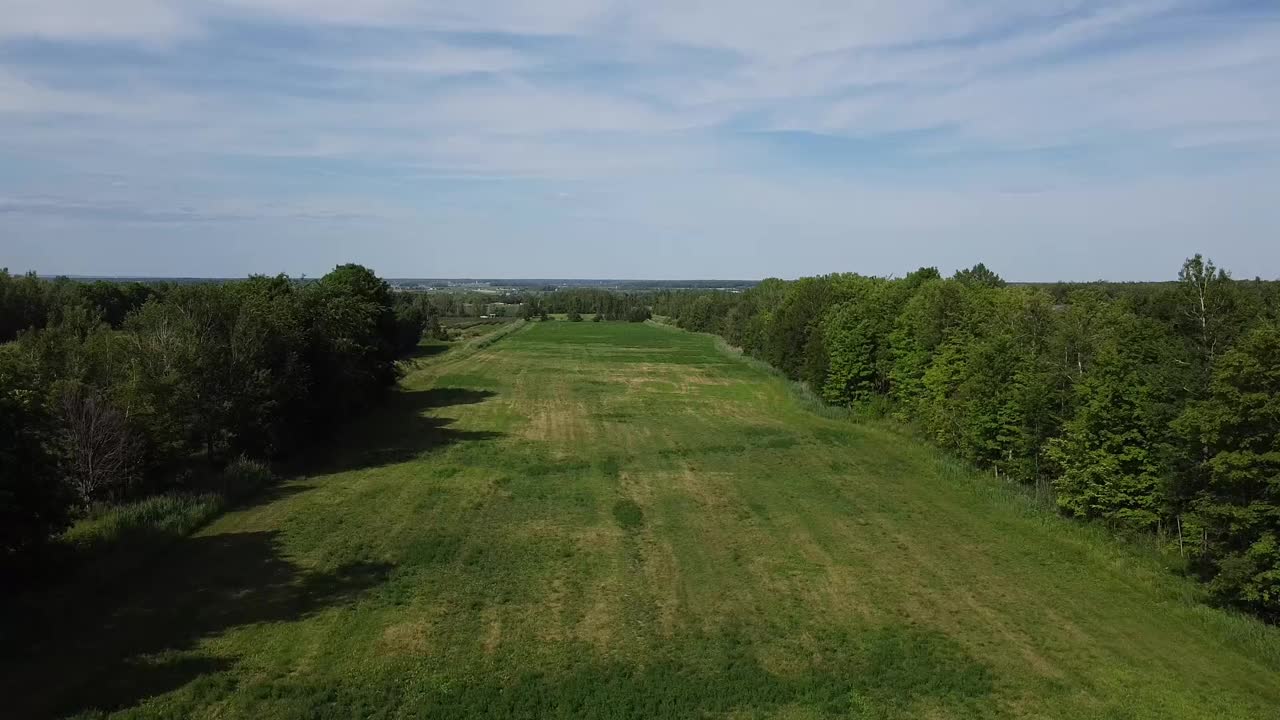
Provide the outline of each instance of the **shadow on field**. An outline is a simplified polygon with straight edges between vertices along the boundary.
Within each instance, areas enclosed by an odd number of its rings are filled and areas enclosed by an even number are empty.
[[[492,391],[453,387],[439,387],[420,391],[396,390],[386,397],[376,414],[354,428],[341,449],[322,463],[328,471],[343,471],[378,467],[410,461],[428,452],[462,442],[494,439],[503,435],[498,432],[454,429],[449,427],[456,421],[452,418],[431,416],[429,412],[449,407],[482,403],[495,395]]]
[[[993,673],[952,639],[939,633],[893,625],[857,634],[835,628],[808,636],[809,642],[772,657],[786,659],[781,669],[761,660],[761,647],[738,631],[700,632],[660,644],[640,662],[602,657],[590,646],[569,654],[565,665],[509,663],[500,674],[485,666],[472,669],[461,663],[452,674],[415,687],[407,683],[317,683],[295,678],[280,679],[262,690],[303,718],[323,707],[329,717],[362,717],[375,706],[389,715],[458,720],[500,718],[572,718],[576,720],[648,720],[652,718],[757,717],[766,715],[893,720],[930,716],[977,719],[999,716],[992,706]]]
[[[198,648],[200,641],[251,624],[296,621],[351,601],[386,580],[393,567],[385,563],[355,562],[321,572],[299,568],[282,555],[277,532],[249,532],[187,538],[151,567],[149,573],[117,597],[85,597],[81,616],[65,618],[59,629],[30,650],[30,658],[16,657],[4,670],[0,688],[12,717],[55,717],[93,710],[106,711],[130,707],[145,699],[180,687],[202,676],[229,669],[236,659],[203,654]],[[95,613],[92,608],[113,608]]]
[[[402,356],[401,359],[408,360],[424,359],[439,355],[450,349],[449,344],[439,343],[440,344],[420,345],[415,347],[407,353]]]
[[[123,709],[195,682],[194,692],[223,696],[231,691],[225,673],[239,661],[235,656],[216,656],[201,648],[200,643],[247,625],[298,621],[353,600],[385,581],[394,567],[385,563],[355,562],[324,570],[303,569],[287,559],[278,532],[266,531],[187,537],[176,541],[139,567],[103,578],[79,577],[49,589],[24,618],[10,618],[0,630],[0,693],[0,717],[41,718]],[[430,416],[433,410],[483,402],[495,393],[447,386],[423,391],[393,390],[376,410],[352,424],[332,450],[314,450],[278,483],[236,504],[239,509],[266,505],[316,488],[325,474],[404,462],[454,443],[495,438],[501,433],[450,429],[453,419]]]
[[[374,412],[344,427],[342,435],[327,447],[316,447],[306,452],[305,457],[289,465],[283,476],[294,478],[316,477],[346,471],[366,469],[407,462],[432,451],[461,442],[490,440],[503,436],[501,432],[457,429],[450,427],[457,420],[447,417],[437,417],[428,413],[448,407],[482,403],[496,395],[493,391],[454,387],[438,387],[425,390],[396,389],[388,392]],[[261,504],[255,497],[248,505]]]
[[[748,640],[734,633],[692,638],[635,666],[616,659],[582,663],[561,675],[529,669],[508,680],[480,674],[474,682],[445,685],[422,697],[421,716],[455,718],[546,717],[571,707],[568,717],[583,720],[713,717],[770,714],[786,709],[806,708],[816,717],[916,718],[919,701],[945,709],[945,717],[966,718],[986,717],[993,685],[990,670],[970,657],[950,637],[894,625],[860,637],[833,632],[808,653],[803,672],[780,673],[765,666]]]

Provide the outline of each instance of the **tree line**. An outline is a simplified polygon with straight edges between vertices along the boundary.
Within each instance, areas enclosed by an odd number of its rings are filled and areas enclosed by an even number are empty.
[[[48,542],[96,503],[118,503],[193,486],[207,471],[244,458],[267,460],[281,457],[331,435],[338,423],[368,408],[398,376],[397,357],[418,345],[423,333],[438,331],[437,311],[420,299],[396,294],[366,267],[344,264],[317,281],[301,283],[279,275],[218,284],[79,283],[0,273],[0,530],[0,570],[11,573],[29,569]]]
[[[907,422],[933,442],[995,473],[1048,491],[1065,515],[1104,522],[1120,532],[1149,534],[1185,559],[1187,571],[1204,580],[1215,599],[1277,619],[1280,611],[1280,282],[1238,281],[1199,255],[1187,260],[1173,283],[1010,286],[982,264],[943,279],[934,267],[894,279],[837,274],[786,281],[770,279],[744,292],[663,292],[655,298],[655,312],[690,330],[713,333],[811,387],[829,403],[862,408]]]
[[[550,314],[566,314],[571,321],[582,321],[582,314],[592,314],[595,321],[614,321],[643,322],[651,318],[651,306],[654,295],[645,293],[627,293],[598,288],[564,288],[544,293],[530,293],[519,297],[520,307],[519,316],[526,319],[545,318]]]

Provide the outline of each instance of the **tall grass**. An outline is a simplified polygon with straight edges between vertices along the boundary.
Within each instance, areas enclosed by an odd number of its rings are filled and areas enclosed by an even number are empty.
[[[821,398],[808,383],[790,379],[780,370],[764,361],[745,354],[742,349],[731,345],[720,336],[706,333],[695,333],[710,337],[719,351],[760,372],[785,381],[798,403],[809,412],[828,419],[857,419],[865,414],[856,408],[832,405]],[[682,332],[675,325],[656,324]]]
[[[520,319],[513,322],[504,324],[498,329],[490,333],[483,335],[471,343],[469,347],[472,349],[483,349],[492,345],[507,336],[528,325],[527,321]]]
[[[170,492],[123,503],[97,506],[65,532],[59,540],[72,557],[72,562],[79,565],[96,566],[109,565],[116,569],[121,565],[132,565],[159,549],[194,532],[234,503],[254,494],[272,481],[272,473],[265,464],[242,457],[228,464],[223,471],[204,483],[207,487],[195,492]]]
[[[100,554],[109,549],[122,549],[131,545],[151,544],[158,540],[178,538],[188,535],[224,509],[226,505],[224,497],[216,493],[168,493],[121,504],[95,507],[88,516],[75,524],[62,535],[62,541],[82,554]]]
[[[1213,606],[1203,587],[1181,576],[1179,568],[1183,561],[1154,534],[1121,534],[1099,522],[1069,520],[1060,513],[1052,489],[1029,485],[1004,475],[997,476],[940,448],[921,442],[920,451],[930,457],[941,478],[993,504],[1004,506],[1047,523],[1086,539],[1094,552],[1106,556],[1112,564],[1129,567],[1134,573],[1160,569],[1162,576],[1157,584],[1166,597],[1190,609],[1200,624],[1227,636],[1275,669],[1280,669],[1280,628],[1261,622],[1255,617],[1233,609]],[[919,430],[911,424],[894,418],[891,407],[874,404],[853,408],[829,405],[806,383],[793,380],[767,362],[750,356],[717,335],[697,332],[711,338],[718,351],[756,370],[786,382],[797,403],[807,411],[824,418],[856,420],[879,431],[905,437],[920,438]],[[679,332],[686,332],[672,324],[656,321],[654,325]]]

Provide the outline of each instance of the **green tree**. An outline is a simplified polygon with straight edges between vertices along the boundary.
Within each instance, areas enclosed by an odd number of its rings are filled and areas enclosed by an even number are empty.
[[[965,286],[953,281],[924,280],[895,320],[890,339],[891,368],[890,372],[891,394],[900,406],[899,415],[909,419],[917,412],[919,403],[925,395],[924,377],[940,348],[964,327],[967,301]]]
[[[305,417],[309,403],[313,372],[303,355],[314,341],[297,286],[285,276],[256,276],[226,288],[234,297],[235,314],[230,318],[228,367],[230,395],[226,420],[226,457],[234,458],[244,454],[263,458],[272,457],[302,444],[308,424]]]
[[[637,306],[628,310],[626,314],[626,320],[633,323],[644,322],[651,318],[651,313],[648,307],[642,306]]]
[[[398,354],[408,353],[418,346],[424,336],[440,339],[442,330],[438,309],[433,305],[429,296],[421,293],[398,293],[393,296],[397,328],[396,350]],[[498,308],[494,314],[499,314],[502,308]]]
[[[1209,398],[1187,408],[1176,426],[1203,460],[1197,468],[1197,481],[1188,508],[1188,525],[1203,531],[1191,540],[1206,562],[1207,573],[1212,577],[1211,590],[1224,600],[1266,613],[1280,614],[1280,326],[1270,322],[1248,333],[1237,346],[1223,354],[1214,370]]]
[[[1112,307],[1106,338],[1101,343],[1093,364],[1075,388],[1075,413],[1065,424],[1063,435],[1050,443],[1049,454],[1062,471],[1055,484],[1059,507],[1076,517],[1099,518],[1130,529],[1153,529],[1166,505],[1169,465],[1166,451],[1173,408],[1169,401],[1175,383],[1161,370],[1171,343],[1168,334],[1153,324]]]
[[[54,450],[55,420],[46,401],[47,395],[36,379],[37,375],[29,360],[14,348],[0,347],[0,570],[5,574],[20,570],[53,534],[65,528],[69,522],[70,496],[60,479]],[[6,581],[5,588],[17,587]]]
[[[870,400],[876,388],[876,338],[859,304],[853,301],[834,306],[823,323],[822,333],[828,354],[827,372],[821,395],[828,402],[841,405],[849,405]]]
[[[982,263],[979,263],[970,268],[958,270],[952,278],[964,284],[985,287],[1003,287],[1007,284],[1001,277]]]
[[[1178,279],[1180,292],[1181,324],[1200,361],[1202,377],[1207,381],[1217,356],[1239,331],[1239,319],[1236,313],[1237,293],[1229,274],[1211,261],[1197,254],[1183,263]]]
[[[397,325],[393,306],[392,291],[388,283],[377,276],[369,268],[356,264],[344,264],[322,277],[318,285],[322,288],[362,304],[361,312],[372,318],[372,332],[365,332],[362,339],[367,357],[372,361],[376,359],[385,364],[392,362],[396,354],[397,339],[400,333]]]
[[[825,361],[825,351],[820,340],[819,325],[828,307],[848,298],[842,296],[837,275],[801,279],[785,285],[778,305],[766,318],[762,352],[765,359],[793,379],[804,379],[816,385],[822,383]],[[819,338],[810,342],[816,334]]]

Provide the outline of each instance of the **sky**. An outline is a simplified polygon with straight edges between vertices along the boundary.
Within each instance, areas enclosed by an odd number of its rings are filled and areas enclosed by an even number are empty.
[[[49,274],[230,277],[260,272],[318,276],[340,262],[361,262],[385,277],[787,278],[835,271],[898,276],[923,265],[950,271],[982,261],[1011,280],[1172,279],[1184,257],[1202,251],[1239,277],[1280,278],[1280,3],[1275,0],[777,0],[468,0],[0,0],[0,266]]]

